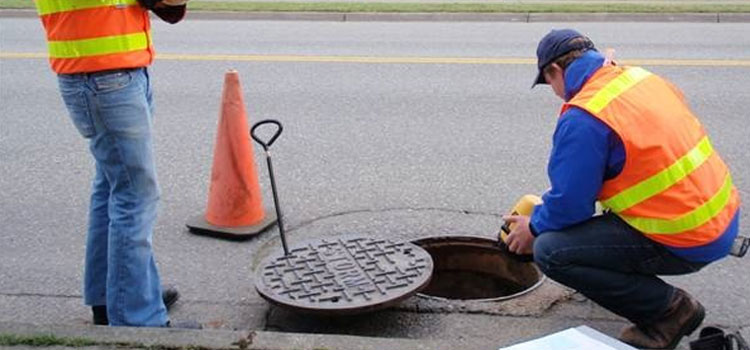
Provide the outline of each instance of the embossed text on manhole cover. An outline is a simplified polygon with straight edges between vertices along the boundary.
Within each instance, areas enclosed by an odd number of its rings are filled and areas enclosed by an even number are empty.
[[[395,242],[390,240],[355,236],[342,236],[326,239],[308,240],[291,248],[288,256],[283,256],[283,252],[265,259],[256,272],[256,289],[260,295],[271,302],[305,312],[324,314],[354,314],[387,307],[415,293],[427,285],[430,280],[434,264],[429,254],[418,246],[408,242]]]

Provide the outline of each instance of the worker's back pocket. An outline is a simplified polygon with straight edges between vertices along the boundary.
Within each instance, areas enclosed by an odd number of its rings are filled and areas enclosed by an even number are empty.
[[[132,82],[133,78],[132,70],[119,70],[117,71],[107,72],[103,74],[91,76],[96,93],[105,93],[119,90],[128,86]]]

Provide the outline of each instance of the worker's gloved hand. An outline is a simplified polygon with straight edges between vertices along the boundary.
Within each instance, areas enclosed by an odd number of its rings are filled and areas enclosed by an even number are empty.
[[[186,11],[186,6],[187,0],[138,0],[140,5],[150,10],[160,18],[166,22],[173,24],[178,22],[184,18]]]
[[[162,3],[166,5],[167,6],[182,6],[187,4],[188,0],[162,0]]]
[[[156,5],[162,1],[163,0],[138,0],[139,4],[144,7],[150,10],[154,9]]]
[[[151,10],[168,7],[173,6],[171,7],[178,6],[185,6],[189,0],[138,0],[141,6]]]

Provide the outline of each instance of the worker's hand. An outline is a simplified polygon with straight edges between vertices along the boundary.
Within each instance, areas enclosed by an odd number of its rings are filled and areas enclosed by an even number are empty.
[[[151,10],[156,9],[163,9],[172,6],[182,6],[186,4],[188,0],[138,0],[139,3],[144,7]]]
[[[505,242],[507,245],[509,251],[518,254],[533,254],[533,243],[535,238],[531,232],[529,226],[529,222],[530,220],[528,216],[516,215],[502,217],[505,221],[515,225],[509,234]]]
[[[182,6],[187,4],[188,0],[162,0],[161,3],[167,6]]]
[[[154,8],[160,1],[161,0],[138,0],[139,4],[143,7],[150,10]]]
[[[151,10],[154,14],[167,23],[174,24],[180,21],[184,18],[186,11],[186,7],[187,0],[136,0],[145,8]]]

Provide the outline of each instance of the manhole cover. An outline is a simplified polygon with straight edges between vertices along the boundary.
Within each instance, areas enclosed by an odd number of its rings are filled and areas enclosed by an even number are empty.
[[[263,260],[256,273],[256,289],[262,297],[273,303],[304,312],[323,314],[352,314],[365,312],[390,306],[414,294],[429,283],[433,267],[432,259],[426,251],[411,243],[355,236],[341,237],[306,241],[290,249],[289,256],[284,256],[281,252],[276,256],[271,256]]]

